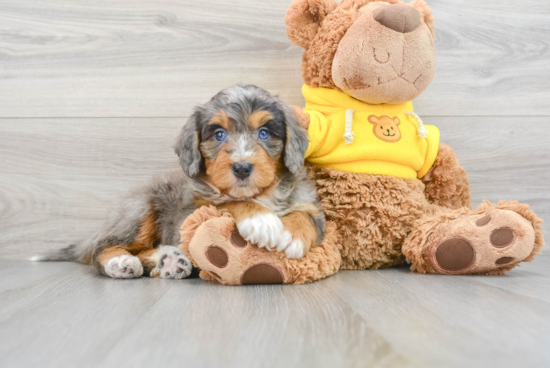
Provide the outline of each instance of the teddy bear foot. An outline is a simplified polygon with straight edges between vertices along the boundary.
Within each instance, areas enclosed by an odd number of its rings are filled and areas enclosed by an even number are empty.
[[[434,217],[424,220],[407,240],[404,246],[404,252],[413,265],[412,269],[421,272],[444,274],[502,274],[518,265],[521,261],[530,261],[542,246],[542,238],[539,227],[539,220],[533,212],[528,210],[528,206],[510,202],[506,203],[502,202],[497,207],[485,202],[477,211],[461,210],[443,214],[439,217]],[[420,257],[414,257],[415,247],[417,252],[421,250]]]
[[[279,284],[288,283],[289,275],[283,259],[284,255],[259,248],[247,241],[238,233],[234,220],[229,217],[221,217],[208,220],[198,227],[192,240],[189,244],[190,255],[201,270],[201,277],[205,279],[228,285],[267,284]]]

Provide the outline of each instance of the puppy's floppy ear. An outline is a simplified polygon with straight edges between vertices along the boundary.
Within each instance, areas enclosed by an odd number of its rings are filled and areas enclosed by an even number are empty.
[[[199,174],[202,157],[199,149],[200,139],[199,124],[202,117],[201,111],[197,109],[184,125],[175,143],[174,149],[180,160],[180,164],[185,174],[190,177],[194,177]]]
[[[335,0],[293,0],[286,14],[285,21],[287,28],[287,35],[291,42],[306,49],[317,33],[324,18],[339,5]]]
[[[435,29],[433,21],[434,21],[434,17],[431,9],[424,0],[417,0],[409,4],[412,6],[419,12],[421,17],[424,21],[428,28],[429,28],[433,38],[435,41]]]
[[[284,111],[286,126],[286,137],[284,157],[284,165],[294,174],[298,174],[304,165],[304,157],[309,145],[308,132],[301,125],[301,123],[294,109],[289,107],[285,107]]]

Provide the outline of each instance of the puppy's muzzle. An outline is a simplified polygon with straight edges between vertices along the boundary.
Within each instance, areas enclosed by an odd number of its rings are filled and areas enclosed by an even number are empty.
[[[249,177],[253,171],[254,167],[251,163],[241,161],[233,164],[232,167],[233,174],[239,179],[243,180]]]

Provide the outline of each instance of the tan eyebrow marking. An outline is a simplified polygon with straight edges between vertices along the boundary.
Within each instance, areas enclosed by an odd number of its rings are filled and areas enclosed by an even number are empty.
[[[211,125],[219,125],[225,129],[227,130],[231,130],[231,123],[224,110],[219,110],[212,118],[209,122],[208,124]]]
[[[271,113],[267,111],[263,110],[257,110],[247,117],[247,121],[249,126],[252,130],[256,130],[264,124],[273,119],[273,117]]]

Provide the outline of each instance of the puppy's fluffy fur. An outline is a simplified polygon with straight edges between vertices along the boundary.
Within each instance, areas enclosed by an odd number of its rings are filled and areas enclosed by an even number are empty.
[[[176,141],[175,148],[183,171],[171,172],[155,178],[147,185],[130,192],[121,202],[101,232],[85,243],[68,247],[40,260],[72,260],[92,264],[104,275],[116,278],[134,278],[142,275],[167,278],[185,278],[191,274],[192,264],[177,247],[180,239],[179,230],[186,217],[201,205],[214,205],[229,211],[235,219],[241,236],[259,246],[282,252],[289,258],[301,258],[311,247],[321,243],[324,236],[324,215],[317,201],[314,184],[306,175],[303,156],[308,146],[307,131],[300,126],[300,122],[293,109],[259,87],[249,85],[231,87],[220,92],[204,105],[196,107]]]

